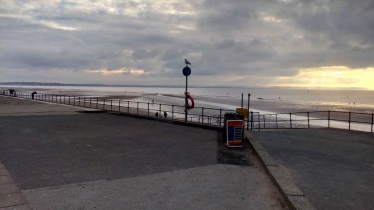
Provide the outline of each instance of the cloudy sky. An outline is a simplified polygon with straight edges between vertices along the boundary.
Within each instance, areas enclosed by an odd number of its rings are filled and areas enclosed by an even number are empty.
[[[192,63],[192,74],[189,79],[190,84],[204,86],[294,86],[317,87],[357,87],[374,89],[374,0],[368,0],[124,0],[0,0],[0,82],[18,81],[41,82],[159,85],[184,85],[183,70],[185,57]]]

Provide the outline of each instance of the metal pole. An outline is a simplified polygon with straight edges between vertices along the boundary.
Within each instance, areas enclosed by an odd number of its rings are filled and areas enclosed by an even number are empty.
[[[265,119],[265,115],[263,115],[264,128],[265,130],[266,126]]]
[[[174,105],[172,105],[172,118],[173,120],[174,109]]]
[[[241,108],[243,108],[243,94],[242,92],[241,99]]]
[[[149,103],[147,103],[147,111],[148,109],[147,113],[148,111],[148,117],[149,115]]]
[[[221,126],[221,122],[222,114],[222,109],[220,109],[219,122],[219,126]]]
[[[90,99],[90,109],[92,105],[91,104],[91,96]]]
[[[328,128],[330,128],[330,111],[328,111]]]
[[[187,122],[187,90],[188,82],[188,78],[186,75],[186,79],[185,94],[185,122]]]
[[[202,107],[202,125],[204,122],[204,107]]]
[[[128,103],[128,107],[127,105],[128,109],[128,114],[129,112],[129,100]]]
[[[261,125],[260,127],[261,123],[260,118],[260,113],[258,113],[258,126],[259,132],[261,129]]]
[[[113,110],[112,107],[112,99],[111,102],[111,112]]]
[[[98,109],[98,99],[97,97],[96,104],[96,109]]]
[[[374,114],[372,114],[371,125],[371,134],[373,131],[374,117]]]
[[[79,102],[78,106],[82,105],[80,103],[80,95],[78,98],[78,104]],[[56,98],[56,103],[57,101],[57,96]]]
[[[161,103],[160,105],[159,108],[160,106],[159,111],[159,115],[161,118]]]
[[[104,100],[103,103],[104,101],[103,106],[103,110],[105,110],[105,98]]]
[[[137,104],[137,114],[138,116],[139,103],[138,101]]]
[[[290,128],[292,128],[292,121],[291,112],[290,115]]]
[[[349,129],[350,131],[351,123],[351,112],[349,112]]]
[[[307,112],[308,126],[309,129],[310,127],[310,123],[309,112]]]
[[[121,105],[120,104],[121,100],[119,100],[119,113],[121,110],[120,109]]]
[[[277,115],[276,113],[276,127],[278,130],[278,128]]]

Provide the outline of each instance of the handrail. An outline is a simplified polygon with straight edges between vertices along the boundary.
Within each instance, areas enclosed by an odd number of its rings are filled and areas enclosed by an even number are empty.
[[[319,127],[335,127],[330,123],[343,122],[347,122],[349,131],[354,123],[363,125],[370,124],[370,133],[373,133],[374,127],[374,113],[369,113],[342,111],[311,111],[288,113],[260,114],[260,112],[250,112],[250,114],[245,122],[247,125],[247,130],[252,129],[284,129],[286,128],[293,129]],[[162,117],[162,111],[171,113],[170,120],[184,120],[184,106],[180,105],[159,103],[143,102],[118,99],[110,99],[97,97],[81,96],[70,96],[58,94],[33,94],[30,92],[15,91],[11,93],[9,90],[4,90],[5,95],[62,104],[114,111],[139,115],[151,116],[149,111],[156,112],[160,112],[158,117]],[[223,126],[223,114],[226,112],[235,112],[235,110],[221,109],[202,107],[195,107],[190,111],[188,119],[193,122],[197,122],[203,124],[211,124]],[[327,121],[327,126],[313,124],[314,121]],[[311,114],[317,114],[322,115],[317,117],[311,117]],[[336,114],[340,114],[344,118],[337,118]],[[362,116],[360,120],[356,119],[357,116]],[[127,109],[120,109],[125,106]],[[361,120],[366,118],[365,122]],[[156,108],[152,107],[156,104]],[[271,118],[275,115],[275,119]],[[200,108],[201,112],[198,111]]]

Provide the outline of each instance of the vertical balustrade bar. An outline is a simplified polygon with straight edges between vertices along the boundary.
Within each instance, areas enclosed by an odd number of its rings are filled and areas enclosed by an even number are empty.
[[[137,102],[137,116],[138,114],[139,106],[139,102]],[[160,106],[161,106],[161,105],[160,104]],[[161,113],[161,112],[160,111],[160,113]]]
[[[173,120],[174,110],[174,105],[172,105],[172,118]]]
[[[127,105],[128,111],[129,114],[129,100],[128,103],[128,107]]]
[[[97,97],[96,104],[96,109],[98,109],[98,99]]]
[[[147,103],[147,114],[149,117],[149,103]]]
[[[68,102],[70,106],[70,96],[68,96],[68,98],[69,102]]]
[[[291,117],[292,113],[289,113],[290,117],[290,127],[292,130],[292,115]]]
[[[202,107],[202,124],[204,124],[204,107]],[[191,121],[192,121],[192,120],[191,119]]]
[[[261,130],[261,126],[260,113],[258,113],[258,130],[260,131]]]
[[[104,102],[103,105],[103,110],[105,110],[105,99],[102,101]]]
[[[349,129],[350,131],[351,123],[351,112],[349,112]]]
[[[328,111],[328,128],[330,128],[330,111]]]
[[[266,126],[265,119],[265,115],[263,115],[264,128],[265,130]]]
[[[221,122],[222,114],[222,109],[220,109],[219,122],[219,126],[221,126]]]
[[[121,109],[120,101],[121,103],[121,98],[119,101],[119,112],[121,112],[120,107]]]
[[[160,103],[159,110],[159,116],[161,116],[161,105]]]
[[[307,116],[308,124],[308,128],[310,128],[310,123],[309,112],[307,112]]]
[[[278,128],[277,115],[276,113],[276,127],[278,130]]]
[[[90,99],[90,108],[92,108],[91,105],[92,104],[91,101],[91,96]]]
[[[111,111],[113,111],[112,106],[112,99],[111,102]]]
[[[374,114],[372,114],[371,123],[371,134],[373,132],[374,118]]]

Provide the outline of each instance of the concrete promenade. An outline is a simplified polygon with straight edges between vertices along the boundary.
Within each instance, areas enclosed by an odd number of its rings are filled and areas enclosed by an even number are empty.
[[[290,174],[298,188],[304,193],[306,198],[311,202],[316,209],[357,210],[365,210],[374,209],[374,134],[370,133],[335,129],[305,129],[301,130],[279,130],[255,132],[251,132],[254,137],[275,160],[276,164],[278,164]]]
[[[11,192],[0,191],[0,208],[7,209],[95,209],[244,209],[282,209],[286,208],[282,197],[265,172],[247,143],[240,149],[229,149],[222,144],[222,132],[161,122],[155,119],[149,120],[109,113],[86,113],[78,112],[87,109],[63,105],[52,104],[16,98],[0,96],[0,158],[3,169],[0,179],[9,178],[17,189]],[[18,201],[8,199],[15,193],[21,196]],[[0,183],[2,190],[5,184]]]

